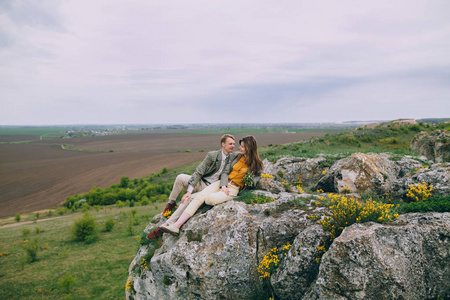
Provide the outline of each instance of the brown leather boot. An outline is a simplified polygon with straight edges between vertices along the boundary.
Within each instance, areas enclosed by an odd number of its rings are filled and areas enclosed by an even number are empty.
[[[162,236],[163,232],[161,231],[160,227],[158,227],[155,229],[146,236],[146,237],[148,240],[155,239],[160,238],[158,237]]]
[[[176,205],[176,202],[172,203],[167,203],[167,204],[163,212],[163,215],[168,211],[172,210]]]

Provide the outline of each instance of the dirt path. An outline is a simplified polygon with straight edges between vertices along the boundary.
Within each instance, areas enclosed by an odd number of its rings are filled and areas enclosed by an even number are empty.
[[[2,225],[1,224],[0,229],[13,227],[30,224],[38,222],[43,222],[51,220],[59,219],[64,218],[73,217],[73,215],[67,215],[65,216],[61,216],[50,218],[43,219],[39,219],[35,221],[31,221],[19,222],[8,224]]]

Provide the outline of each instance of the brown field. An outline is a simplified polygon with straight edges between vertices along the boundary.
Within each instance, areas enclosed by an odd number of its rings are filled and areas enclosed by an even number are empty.
[[[106,187],[119,182],[122,176],[128,176],[130,179],[144,177],[159,171],[164,167],[175,168],[190,163],[202,160],[206,153],[198,150],[210,151],[220,147],[220,135],[216,134],[149,134],[110,135],[112,136],[39,141],[17,144],[0,144],[0,217],[12,216],[18,213],[23,213],[46,209],[53,207],[64,202],[68,196],[88,192],[93,186]],[[308,139],[313,136],[323,135],[327,132],[306,132],[302,133],[259,133],[253,134],[258,141],[259,146],[282,144]],[[95,150],[107,152],[94,152],[67,150],[61,149],[63,143],[72,148],[87,150]],[[244,136],[237,134],[237,139]],[[187,149],[193,151],[188,153]]]

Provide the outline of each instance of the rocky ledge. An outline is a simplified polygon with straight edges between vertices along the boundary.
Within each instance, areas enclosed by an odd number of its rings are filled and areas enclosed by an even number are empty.
[[[450,299],[450,213],[404,214],[393,222],[381,224],[371,222],[349,226],[336,238],[322,257],[319,248],[329,236],[311,215],[320,218],[325,215],[327,209],[313,205],[316,199],[326,194],[307,194],[296,184],[301,183],[305,189],[314,190],[318,187],[326,192],[338,192],[343,188],[350,188],[356,198],[368,193],[382,195],[387,193],[400,198],[405,197],[408,185],[425,181],[434,185],[434,193],[442,195],[450,195],[450,164],[427,161],[426,156],[419,159],[411,157],[394,159],[387,154],[370,154],[356,153],[348,157],[331,159],[324,157],[312,159],[302,158],[283,158],[273,163],[265,161],[265,173],[274,174],[272,178],[263,178],[254,194],[261,194],[274,198],[274,202],[262,204],[248,205],[234,200],[214,207],[205,207],[199,211],[183,226],[179,236],[175,237],[165,234],[158,245],[153,244],[141,246],[130,266],[126,293],[127,299],[262,299],[266,296],[283,299]],[[266,254],[275,248],[286,249],[275,271],[268,278],[262,278],[258,269]],[[159,215],[155,224],[150,223],[144,231],[148,232],[166,220]]]

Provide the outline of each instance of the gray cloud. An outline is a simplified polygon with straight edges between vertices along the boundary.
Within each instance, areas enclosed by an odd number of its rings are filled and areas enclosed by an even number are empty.
[[[254,0],[231,3],[226,1],[177,3],[150,1],[123,3],[100,0],[94,2],[67,0],[50,0],[41,2],[18,0],[0,2],[0,100],[0,124],[126,123],[241,122],[323,122],[362,119],[393,119],[403,117],[448,117],[450,92],[448,85],[450,65],[450,21],[447,17],[450,5],[447,1],[386,1],[368,2],[340,1],[304,2],[281,0],[275,5]]]

